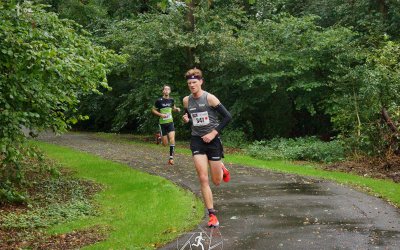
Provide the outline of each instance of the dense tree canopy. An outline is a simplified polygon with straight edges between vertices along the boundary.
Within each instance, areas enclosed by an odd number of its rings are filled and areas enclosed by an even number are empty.
[[[24,143],[25,137],[23,133],[24,129],[36,132],[47,129],[51,129],[57,132],[66,130],[69,124],[75,123],[83,117],[75,112],[81,96],[93,92],[97,92],[98,87],[108,88],[106,73],[118,62],[123,63],[124,58],[117,55],[104,47],[96,45],[89,40],[89,34],[73,21],[59,19],[56,14],[47,12],[40,6],[25,2],[19,4],[0,2],[0,154],[1,161],[0,184],[0,199],[3,194],[1,190],[8,181],[14,178],[20,178],[21,159],[26,150]]]
[[[285,136],[319,135],[330,136],[340,134],[368,144],[383,127],[379,119],[383,107],[395,119],[398,112],[397,72],[398,58],[394,57],[390,60],[384,56],[396,51],[398,35],[396,28],[400,21],[400,6],[398,1],[372,0],[368,1],[320,0],[295,1],[291,0],[257,1],[238,0],[232,1],[219,0],[215,1],[115,1],[108,2],[96,1],[79,2],[71,0],[57,6],[57,10],[65,17],[73,18],[93,31],[98,42],[117,51],[128,54],[130,58],[119,76],[113,76],[110,84],[114,90],[103,95],[88,97],[88,102],[83,102],[81,109],[92,117],[80,127],[119,131],[124,130],[150,132],[155,130],[156,121],[149,112],[154,100],[160,93],[160,86],[167,83],[173,86],[173,96],[179,101],[188,92],[182,75],[189,68],[195,66],[204,70],[207,90],[214,92],[232,112],[234,119],[230,129],[243,130],[249,139],[258,139]],[[94,11],[77,11],[66,17],[66,4],[77,3],[85,10],[98,10],[97,19],[92,18]],[[98,110],[111,110],[107,114]]]
[[[113,90],[102,89],[103,95],[90,95],[83,98],[79,111],[90,116],[89,120],[79,124],[80,128],[110,131],[153,132],[156,128],[156,120],[149,111],[163,84],[170,84],[178,105],[188,91],[182,74],[189,68],[195,66],[203,69],[205,76],[205,89],[216,94],[231,111],[234,118],[229,130],[243,130],[249,139],[266,139],[279,136],[290,137],[306,135],[323,135],[326,139],[335,134],[352,139],[360,144],[370,145],[377,134],[385,133],[380,114],[384,109],[396,121],[398,117],[398,68],[399,58],[388,56],[397,51],[399,35],[396,28],[400,22],[400,3],[394,0],[347,1],[343,0],[268,0],[260,1],[238,0],[135,1],[69,0],[37,0],[37,2],[49,4],[48,10],[55,11],[63,18],[73,19],[94,34],[93,41],[118,52],[129,55],[126,65],[120,67],[118,73],[109,76],[109,83]],[[178,118],[177,127],[181,126]]]
[[[334,136],[343,140],[355,150],[370,154],[381,155],[391,151],[399,152],[400,90],[400,45],[398,29],[400,22],[400,3],[396,0],[262,0],[181,0],[111,0],[44,0],[24,1],[0,1],[0,201],[13,191],[13,185],[22,179],[22,160],[26,154],[24,129],[35,133],[42,130],[64,131],[73,123],[80,128],[102,131],[125,131],[151,133],[157,129],[157,120],[150,112],[155,100],[160,95],[163,84],[170,84],[177,106],[181,105],[182,98],[189,93],[183,76],[187,69],[197,67],[204,71],[205,89],[215,94],[233,114],[233,121],[226,131],[240,141],[244,138],[254,140],[315,135],[330,139]],[[175,120],[181,138],[189,134],[178,116]]]

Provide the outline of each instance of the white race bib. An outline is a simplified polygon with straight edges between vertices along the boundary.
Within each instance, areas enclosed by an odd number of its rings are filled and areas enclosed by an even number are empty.
[[[172,117],[171,113],[167,113],[166,115],[168,116],[161,119],[166,120],[167,120],[171,119],[171,115]]]
[[[193,113],[191,114],[193,126],[204,126],[209,124],[210,123],[208,113],[207,111],[203,111],[205,112],[201,112]]]

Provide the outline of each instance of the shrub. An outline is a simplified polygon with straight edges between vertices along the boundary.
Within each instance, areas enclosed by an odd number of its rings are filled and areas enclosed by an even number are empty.
[[[46,166],[44,167],[43,164],[35,164],[31,169],[30,174],[34,175],[35,181],[31,181],[25,186],[18,187],[25,192],[24,202],[29,202],[24,206],[20,206],[15,209],[0,211],[0,230],[5,229],[19,229],[24,228],[29,229],[45,227],[71,220],[84,216],[96,215],[97,211],[95,205],[91,200],[92,196],[102,188],[99,184],[94,183],[90,181],[74,179],[68,172],[63,171],[63,174],[55,176],[43,171],[38,170],[39,167],[47,168],[51,163],[45,162]],[[4,194],[10,196],[14,199],[19,198],[19,193],[11,194],[10,191],[0,189],[0,195]],[[6,200],[10,200],[10,197],[6,197]],[[55,168],[55,166],[50,167]]]
[[[329,163],[344,160],[345,156],[345,150],[341,141],[336,140],[328,142],[324,142],[314,137],[303,137],[305,138],[288,139],[280,138],[276,138],[269,141],[257,141],[247,147],[246,151],[252,156],[258,158],[268,160],[300,160],[320,162],[324,162]]]
[[[226,131],[225,129],[222,136],[223,144],[229,147],[238,148],[243,148],[247,146],[248,144],[248,142],[245,134],[243,131],[235,130],[231,130],[227,129]]]
[[[125,61],[125,57],[118,55],[114,52],[92,42],[89,34],[74,22],[64,19],[59,19],[55,13],[47,12],[42,5],[35,4],[30,1],[0,1],[0,136],[0,183],[10,182],[10,185],[1,185],[0,202],[5,200],[9,202],[24,202],[24,198],[15,189],[25,181],[22,169],[27,167],[23,163],[30,154],[25,146],[26,138],[23,130],[29,130],[31,137],[42,130],[52,130],[56,132],[63,132],[71,125],[84,118],[76,112],[81,96],[93,92],[97,93],[101,87],[108,88],[106,76],[114,66]]]

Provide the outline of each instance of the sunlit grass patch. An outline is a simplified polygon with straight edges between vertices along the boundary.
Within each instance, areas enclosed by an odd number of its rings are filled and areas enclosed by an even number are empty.
[[[99,211],[98,215],[84,218],[55,226],[48,230],[52,233],[63,233],[92,226],[99,226],[109,228],[110,232],[106,240],[87,247],[97,249],[105,249],[152,248],[160,246],[175,238],[178,234],[190,229],[199,223],[203,215],[203,207],[201,201],[191,193],[162,178],[137,171],[125,165],[102,159],[99,157],[67,148],[44,143],[35,143],[45,152],[47,156],[59,162],[64,166],[76,171],[76,177],[92,180],[105,186],[104,190],[95,196]]]

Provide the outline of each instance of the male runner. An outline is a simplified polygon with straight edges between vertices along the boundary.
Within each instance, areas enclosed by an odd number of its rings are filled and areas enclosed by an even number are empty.
[[[223,147],[219,135],[224,127],[231,121],[231,115],[221,103],[218,98],[202,89],[203,80],[201,70],[195,68],[188,71],[185,76],[191,95],[184,97],[183,102],[185,113],[183,116],[183,122],[191,124],[191,140],[190,147],[192,152],[194,164],[197,172],[201,187],[202,196],[209,215],[208,227],[219,227],[219,222],[215,214],[212,192],[209,184],[208,173],[208,169],[210,168],[211,177],[214,184],[218,186],[223,179],[227,183],[230,179],[230,174],[221,161],[223,154]],[[222,118],[221,123],[218,119],[219,114]]]
[[[180,108],[175,107],[174,99],[169,97],[171,90],[170,86],[164,84],[163,89],[163,96],[156,100],[154,107],[152,109],[153,114],[160,117],[159,120],[160,133],[162,138],[162,145],[167,146],[169,140],[170,147],[170,151],[168,163],[170,165],[174,165],[175,138],[175,131],[172,114],[172,111],[180,112]]]

